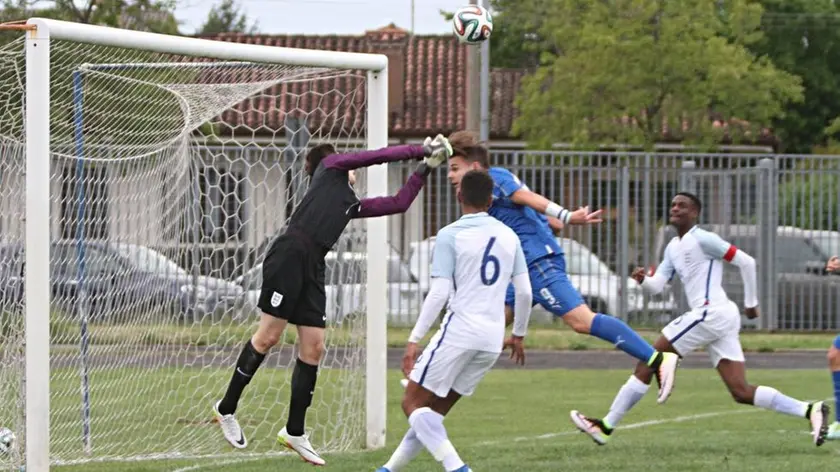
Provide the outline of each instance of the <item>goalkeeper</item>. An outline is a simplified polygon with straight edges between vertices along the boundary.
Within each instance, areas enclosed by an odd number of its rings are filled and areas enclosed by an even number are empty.
[[[319,364],[324,350],[326,318],[325,275],[325,256],[336,242],[351,219],[381,216],[405,212],[418,194],[431,170],[446,162],[452,154],[452,149],[446,137],[439,135],[433,139],[427,138],[423,145],[406,145],[348,154],[337,154],[333,145],[324,144],[311,148],[306,157],[305,169],[310,178],[310,185],[301,202],[294,211],[285,232],[274,241],[265,256],[262,269],[263,281],[258,306],[262,312],[257,330],[241,351],[225,395],[213,408],[226,440],[236,448],[246,448],[247,440],[234,414],[244,388],[251,380],[270,349],[278,342],[288,323],[296,325],[300,345],[291,383],[291,396],[287,424],[278,434],[278,442],[299,454],[303,460],[316,465],[325,465],[324,461],[313,448],[304,432],[305,415],[313,397]],[[353,188],[356,169],[373,165],[412,159],[424,160],[395,196],[359,199]]]

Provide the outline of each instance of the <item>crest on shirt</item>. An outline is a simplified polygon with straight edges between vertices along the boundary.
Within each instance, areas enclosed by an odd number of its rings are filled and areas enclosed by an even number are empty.
[[[276,308],[277,307],[281,304],[283,299],[283,295],[277,292],[273,292],[270,302],[271,306]]]

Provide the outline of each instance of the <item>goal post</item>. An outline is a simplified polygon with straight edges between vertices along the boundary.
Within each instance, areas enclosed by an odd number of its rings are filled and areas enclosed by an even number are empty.
[[[26,22],[23,44],[25,51],[24,143],[25,163],[25,408],[25,432],[22,436],[27,471],[46,471],[55,459],[51,454],[51,347],[51,259],[55,227],[55,199],[49,190],[56,188],[53,164],[57,153],[68,152],[76,168],[70,179],[78,181],[74,207],[76,214],[75,228],[77,289],[78,363],[74,363],[82,390],[78,432],[85,449],[82,457],[68,456],[68,460],[97,460],[97,443],[91,439],[91,415],[102,414],[90,408],[90,335],[86,293],[86,241],[94,237],[85,234],[86,201],[100,197],[85,195],[91,179],[86,173],[89,161],[104,160],[103,166],[119,166],[106,175],[123,175],[144,171],[149,179],[168,174],[155,167],[168,163],[182,167],[183,175],[195,173],[194,154],[187,141],[205,122],[216,119],[238,104],[281,84],[330,76],[330,70],[362,71],[364,81],[364,111],[353,106],[347,108],[363,113],[364,143],[370,150],[388,145],[387,86],[387,58],[383,55],[295,49],[226,42],[124,30],[33,17]],[[343,370],[351,364],[363,372],[364,397],[357,402],[335,398],[335,409],[343,415],[353,414],[352,404],[364,408],[359,447],[376,448],[384,446],[386,425],[387,314],[386,310],[387,254],[380,249],[387,246],[387,218],[373,218],[365,221],[364,327],[362,333],[349,333],[348,340],[362,334],[361,359],[350,348],[338,362]],[[176,95],[185,114],[183,129],[155,129],[147,133],[172,132],[178,143],[165,146],[128,136],[120,149],[130,146],[135,154],[128,158],[121,154],[119,165],[101,154],[107,145],[85,141],[91,126],[108,126],[102,116],[88,121],[85,73],[106,74],[110,85],[141,80],[123,71],[145,71],[147,81]],[[86,61],[56,70],[56,41],[97,46],[107,50],[94,62]],[[369,167],[362,177],[368,195],[388,194],[387,165]],[[221,75],[226,67],[237,68],[236,84],[212,85],[182,71],[195,68]],[[109,61],[108,52],[120,50],[155,52],[172,61]],[[72,100],[58,101],[52,85],[59,81],[71,82]],[[149,457],[186,454],[193,451],[136,450],[125,454]],[[65,127],[72,129],[72,152],[55,148]],[[214,377],[212,388],[218,391],[227,381],[232,363],[221,366],[224,373]],[[348,418],[317,419],[333,428]],[[189,349],[198,350],[210,335],[200,332],[201,341],[190,344]],[[252,77],[240,72],[251,65],[262,71]],[[306,71],[298,74],[270,67],[276,65]],[[319,130],[321,140],[336,139],[328,131]],[[177,211],[187,214],[195,210],[192,202]],[[87,157],[88,148],[98,149],[99,157]],[[171,363],[185,354],[180,352],[165,361]],[[205,331],[219,332],[219,321]],[[173,82],[157,79],[158,70]],[[190,199],[196,196],[191,189],[182,191]],[[129,197],[142,200],[148,196],[140,193]],[[72,110],[53,109],[71,103]],[[55,76],[71,69],[70,77]],[[314,114],[324,110],[302,110]],[[283,97],[269,97],[280,103]],[[177,80],[192,81],[184,86]]]

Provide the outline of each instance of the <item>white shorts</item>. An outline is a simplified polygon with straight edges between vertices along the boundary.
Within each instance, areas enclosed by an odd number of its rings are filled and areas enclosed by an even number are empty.
[[[741,316],[736,304],[731,301],[727,304],[694,309],[675,319],[662,329],[662,333],[669,341],[678,353],[683,356],[698,349],[707,348],[712,364],[716,367],[720,360],[725,359],[740,362],[745,360],[739,337],[739,333],[741,325]]]
[[[444,398],[453,390],[463,396],[469,396],[473,394],[478,384],[485,375],[494,365],[499,357],[499,353],[456,347],[445,343],[431,342],[418,358],[409,376],[410,380],[430,391],[439,397]]]

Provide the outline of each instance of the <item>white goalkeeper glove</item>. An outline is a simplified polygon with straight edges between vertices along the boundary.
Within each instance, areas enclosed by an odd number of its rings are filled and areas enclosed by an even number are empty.
[[[447,138],[440,134],[438,134],[434,139],[427,137],[424,142],[423,146],[426,156],[423,162],[430,168],[436,168],[448,160],[453,155],[453,150]]]

